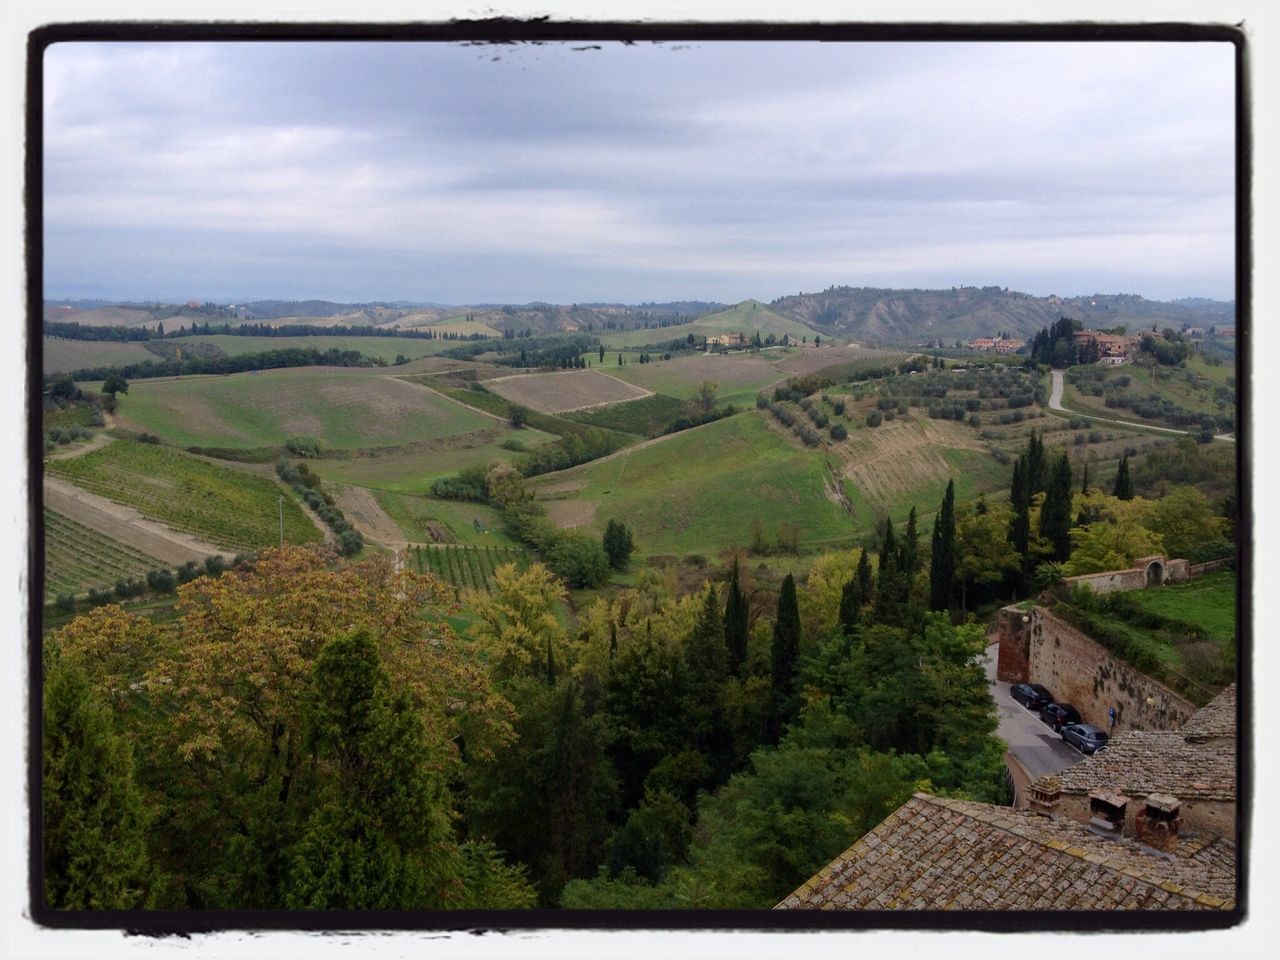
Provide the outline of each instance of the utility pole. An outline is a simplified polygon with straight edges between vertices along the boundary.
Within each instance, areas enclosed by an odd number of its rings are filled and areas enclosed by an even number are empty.
[[[279,519],[279,532],[280,546],[283,547],[284,543],[284,528],[283,505],[284,499],[283,495],[278,497]]]

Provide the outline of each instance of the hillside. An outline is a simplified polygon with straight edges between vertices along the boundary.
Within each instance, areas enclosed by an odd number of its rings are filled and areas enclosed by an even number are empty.
[[[770,307],[779,313],[833,335],[846,336],[867,343],[885,343],[965,340],[1002,331],[1016,338],[1027,339],[1062,316],[1079,319],[1088,327],[1112,327],[1122,325],[1132,329],[1156,323],[1160,326],[1234,324],[1234,303],[1194,300],[1167,303],[1125,294],[1065,298],[1037,297],[998,287],[962,287],[943,290],[897,290],[877,288],[832,287],[823,292],[785,297],[771,302]]]

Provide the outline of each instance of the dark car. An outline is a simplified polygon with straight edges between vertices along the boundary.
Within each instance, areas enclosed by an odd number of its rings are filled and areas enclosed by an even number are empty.
[[[1055,732],[1059,732],[1062,727],[1069,724],[1076,724],[1082,721],[1081,713],[1072,705],[1063,703],[1048,703],[1040,709],[1040,719],[1051,727]]]
[[[1040,684],[1028,683],[1017,683],[1010,688],[1010,694],[1014,700],[1022,704],[1030,710],[1037,711],[1045,704],[1053,702],[1053,695],[1049,690]]]
[[[1106,747],[1109,737],[1108,733],[1093,725],[1076,723],[1063,726],[1061,730],[1061,737],[1068,743],[1087,755],[1091,755]]]

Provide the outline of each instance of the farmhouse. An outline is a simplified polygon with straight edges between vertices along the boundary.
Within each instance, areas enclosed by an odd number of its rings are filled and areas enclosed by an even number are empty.
[[[1097,343],[1100,364],[1119,365],[1129,361],[1133,339],[1125,336],[1094,330],[1081,330],[1074,333],[1074,339],[1077,349],[1087,347],[1092,340]]]
[[[1025,346],[1025,341],[1006,337],[999,335],[995,337],[982,337],[969,341],[968,348],[985,352],[992,351],[1003,354],[1013,354]]]

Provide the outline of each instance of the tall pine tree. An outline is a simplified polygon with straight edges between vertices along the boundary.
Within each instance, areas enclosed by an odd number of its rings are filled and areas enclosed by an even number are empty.
[[[1053,544],[1052,561],[1063,562],[1069,559],[1071,547],[1070,539],[1072,498],[1072,471],[1068,457],[1065,450],[1053,467],[1040,515],[1039,534]]]
[[[1029,552],[1030,528],[1030,503],[1031,495],[1027,457],[1022,457],[1015,462],[1011,486],[1011,501],[1013,512],[1010,524],[1010,542],[1015,551],[1022,557],[1025,569]]]
[[[1029,500],[1046,489],[1047,475],[1047,465],[1045,449],[1043,440],[1033,429],[1028,442],[1028,448],[1026,459],[1028,490],[1027,496]]]
[[[735,556],[728,592],[724,620],[724,636],[728,657],[728,671],[735,676],[741,676],[747,655],[749,628],[749,613],[747,599],[740,586],[738,560]]]
[[[769,732],[771,741],[775,743],[780,739],[782,727],[794,717],[798,707],[795,694],[795,679],[801,632],[800,618],[794,577],[789,573],[782,582],[774,628],[772,647],[772,707]]]
[[[685,646],[686,661],[695,689],[706,690],[723,682],[727,666],[727,651],[725,642],[725,624],[720,612],[719,601],[715,590],[712,586],[707,592],[702,609],[695,623],[694,628]]]
[[[955,512],[954,481],[949,481],[940,510],[935,519],[931,544],[930,571],[930,608],[936,610],[945,610],[949,607],[956,567],[955,544]]]
[[[918,533],[917,528],[917,512],[914,504],[909,513],[900,549],[898,569],[902,572],[909,588],[910,582],[919,567]]]

